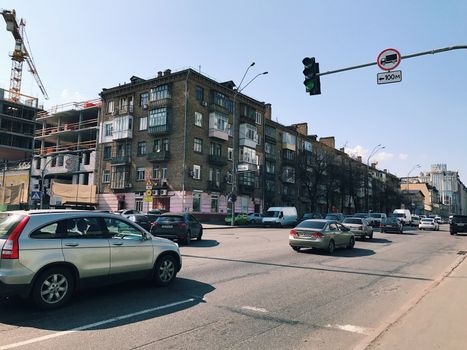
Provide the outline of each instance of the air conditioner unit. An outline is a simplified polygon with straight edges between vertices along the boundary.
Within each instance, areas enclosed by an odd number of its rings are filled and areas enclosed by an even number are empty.
[[[153,190],[153,196],[158,196],[159,194],[159,190],[155,189],[157,190]]]
[[[207,107],[208,103],[205,101],[201,101],[201,105]]]
[[[142,106],[144,110],[147,110],[148,108],[148,104],[143,104],[143,106]]]
[[[167,195],[167,190],[165,189],[161,189],[160,192],[161,196],[163,196]]]

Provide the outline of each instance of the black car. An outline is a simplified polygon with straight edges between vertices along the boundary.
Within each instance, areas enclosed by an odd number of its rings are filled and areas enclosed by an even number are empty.
[[[195,237],[198,241],[202,239],[203,229],[201,224],[195,217],[188,213],[165,213],[157,218],[151,229],[151,235],[178,241],[186,245],[190,244],[191,239]]]
[[[454,216],[450,217],[449,222],[450,234],[453,235],[459,233],[467,233],[467,216],[463,215],[452,215]]]
[[[129,220],[137,224],[143,228],[148,231],[150,231],[151,226],[150,223],[148,216],[143,214],[133,214],[125,216],[129,219]]]
[[[389,232],[403,233],[403,225],[401,221],[398,217],[394,216],[389,216],[385,221],[381,223],[381,231],[382,233]]]
[[[304,213],[302,217],[298,219],[298,223],[304,221],[304,220],[313,219],[323,219],[323,216],[319,213]]]

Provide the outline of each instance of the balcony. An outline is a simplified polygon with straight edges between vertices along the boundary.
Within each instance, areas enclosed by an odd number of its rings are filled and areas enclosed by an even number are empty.
[[[129,155],[120,155],[116,156],[115,155],[112,159],[111,157],[111,165],[113,166],[130,164],[131,162],[131,156]]]
[[[254,193],[255,188],[254,183],[248,182],[239,182],[238,187],[240,195],[241,194],[245,194],[250,195]]]
[[[222,183],[214,181],[208,181],[207,184],[207,189],[211,191],[222,192],[225,190],[225,183]]]
[[[295,166],[296,164],[295,157],[294,157],[291,159],[286,157],[282,157],[282,164],[285,165]]]
[[[214,103],[211,103],[209,106],[210,111],[215,112],[219,112],[225,114],[229,114],[232,112],[227,108]]]
[[[149,101],[149,106],[152,107],[158,108],[163,107],[167,107],[171,105],[172,104],[172,100],[171,96],[167,96],[167,97],[151,101]]]
[[[121,140],[131,139],[132,137],[132,130],[130,129],[126,129],[128,130],[121,130],[113,131],[112,136],[112,138],[114,141]]]
[[[166,125],[150,126],[148,128],[148,134],[156,136],[157,135],[164,135],[170,133],[171,129],[169,124],[164,124]]]
[[[170,155],[169,151],[161,151],[157,152],[152,152],[147,155],[147,160],[153,162],[159,162],[166,161],[170,160]]]
[[[270,173],[266,172],[265,175],[265,179],[270,180],[275,180],[276,178],[276,174],[274,173]]]
[[[282,182],[287,183],[293,183],[291,184],[295,183],[295,176],[290,174],[282,174],[281,179]]]
[[[276,159],[276,154],[270,153],[265,153],[265,159],[269,161],[274,161],[275,163]]]
[[[112,190],[116,190],[127,189],[132,187],[132,185],[130,182],[123,180],[117,180],[115,181],[111,181],[110,186],[110,187]]]
[[[227,165],[228,160],[227,157],[226,157],[215,155],[210,154],[208,157],[208,163],[214,165],[220,166],[224,166]]]
[[[265,133],[265,141],[266,141],[272,144],[276,144],[277,141],[276,140],[275,133],[274,135],[270,133],[268,134],[267,130]]]
[[[237,165],[237,171],[240,172],[254,172],[258,171],[258,165],[249,163],[243,162]]]

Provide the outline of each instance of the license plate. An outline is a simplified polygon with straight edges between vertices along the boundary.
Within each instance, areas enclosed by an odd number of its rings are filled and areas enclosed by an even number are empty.
[[[299,233],[299,237],[311,237],[312,234],[310,233]]]
[[[162,228],[173,228],[173,226],[171,225],[161,225]]]

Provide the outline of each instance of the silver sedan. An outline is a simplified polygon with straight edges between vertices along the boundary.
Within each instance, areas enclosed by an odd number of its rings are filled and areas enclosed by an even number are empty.
[[[370,239],[374,238],[373,237],[373,227],[369,225],[366,219],[361,218],[357,217],[347,217],[342,223],[343,225],[348,228],[354,233],[356,237],[364,239],[367,237]]]

